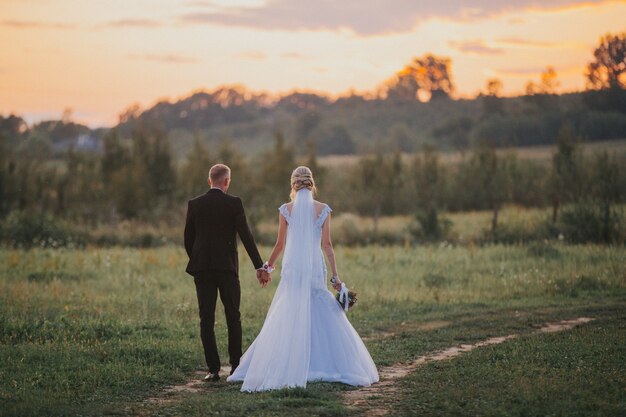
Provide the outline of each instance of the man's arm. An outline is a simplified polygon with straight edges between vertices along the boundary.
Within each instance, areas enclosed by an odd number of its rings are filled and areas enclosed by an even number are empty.
[[[195,227],[193,222],[191,219],[191,200],[188,203],[184,233],[184,241],[185,249],[189,257],[191,258],[194,240],[195,240]]]
[[[263,262],[258,250],[255,242],[248,225],[245,214],[242,202],[240,198],[237,198],[236,230],[256,270],[263,266]]]

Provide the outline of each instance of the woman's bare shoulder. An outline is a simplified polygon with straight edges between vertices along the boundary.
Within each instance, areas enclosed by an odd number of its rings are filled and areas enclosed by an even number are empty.
[[[291,214],[293,206],[293,202],[287,202],[289,203],[284,203],[283,205],[289,214]]]
[[[321,214],[325,207],[327,207],[327,204],[316,200],[314,200],[315,209],[316,213],[318,216],[321,215]]]

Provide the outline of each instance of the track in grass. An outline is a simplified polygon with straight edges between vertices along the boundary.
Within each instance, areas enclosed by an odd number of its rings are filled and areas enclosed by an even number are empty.
[[[379,370],[380,382],[370,387],[357,389],[345,392],[342,399],[347,406],[368,415],[379,416],[388,414],[389,410],[381,399],[390,398],[397,390],[396,383],[398,379],[406,376],[422,365],[429,362],[451,359],[477,348],[499,344],[511,339],[519,337],[519,333],[504,336],[494,337],[472,344],[463,344],[432,352],[419,357],[408,363],[398,363],[387,367],[383,367]],[[225,388],[225,383],[206,383],[202,380],[206,373],[205,371],[195,371],[192,379],[184,383],[165,387],[162,392],[143,401],[143,407],[136,411],[138,415],[143,415],[154,406],[164,406],[180,402],[186,395],[204,392],[219,391]],[[589,322],[593,318],[581,317],[574,319],[548,323],[535,331],[535,333],[552,333],[570,329],[577,325]],[[451,322],[443,321],[437,321],[427,326],[423,324],[418,325],[404,324],[399,328],[381,332],[372,338],[382,338],[394,336],[397,330],[406,330],[405,327],[416,328],[439,328],[447,326]],[[230,367],[224,366],[221,370],[222,380],[229,374]]]
[[[420,366],[429,362],[451,359],[480,347],[499,344],[519,336],[519,334],[511,334],[504,336],[494,337],[472,344],[463,344],[436,351],[419,357],[408,363],[400,363],[381,368],[379,372],[380,382],[372,386],[348,391],[343,396],[344,402],[351,408],[361,410],[369,416],[383,416],[388,414],[389,410],[382,401],[377,400],[384,398],[390,398],[397,391],[396,380],[406,376]],[[571,329],[577,325],[587,323],[594,318],[581,317],[575,319],[549,323],[538,329],[535,333],[553,333]]]

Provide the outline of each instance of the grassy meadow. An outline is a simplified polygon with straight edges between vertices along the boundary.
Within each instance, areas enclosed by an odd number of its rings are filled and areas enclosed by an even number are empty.
[[[388,405],[397,415],[479,415],[600,415],[617,415],[626,411],[623,393],[626,357],[626,248],[539,243],[525,246],[451,246],[389,247],[337,248],[338,265],[345,282],[359,294],[359,304],[348,313],[379,366],[405,361],[433,350],[513,332],[527,334],[546,321],[586,316],[597,318],[592,323],[559,335],[530,335],[498,346],[483,348],[450,362],[426,365],[402,380],[398,397]],[[350,388],[337,384],[313,383],[305,390],[291,390],[251,395],[238,392],[239,385],[220,382],[199,393],[181,394],[177,400],[163,404],[146,403],[145,399],[163,392],[165,386],[192,379],[194,370],[204,369],[193,280],[183,272],[187,256],[180,247],[166,247],[151,249],[116,248],[0,250],[0,416],[53,415],[211,415],[343,415],[368,411],[347,409],[341,402],[340,392]],[[242,316],[245,348],[258,333],[280,276],[268,289],[259,288],[248,259],[242,256]],[[226,329],[222,311],[218,309],[216,329],[223,362],[227,362]],[[559,395],[560,401],[547,401],[549,395]],[[445,323],[440,326],[423,326],[430,322]],[[501,387],[506,387],[507,396],[501,397]]]

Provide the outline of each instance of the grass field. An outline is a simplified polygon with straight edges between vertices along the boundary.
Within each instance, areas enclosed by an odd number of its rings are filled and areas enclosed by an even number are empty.
[[[626,387],[626,248],[543,244],[524,246],[454,247],[450,246],[338,248],[339,269],[347,283],[359,293],[359,304],[348,314],[379,366],[402,362],[437,349],[515,332],[523,336],[500,345],[478,349],[452,361],[428,364],[401,380],[395,398],[376,398],[396,415],[624,415],[626,408],[623,392]],[[238,392],[239,385],[221,382],[196,393],[185,393],[166,403],[147,403],[145,399],[162,393],[165,386],[189,380],[203,365],[193,281],[183,272],[186,256],[181,248],[164,248],[145,250],[120,248],[76,250],[0,250],[0,415],[187,415],[346,415],[366,413],[370,403],[361,409],[347,409],[340,394],[349,388],[339,384],[311,383],[306,390],[289,390],[250,395]],[[242,315],[245,347],[252,341],[260,328],[275,288],[259,289],[247,259],[242,258]],[[548,321],[583,316],[594,317],[594,322],[560,334],[532,335],[534,328]],[[216,328],[222,359],[227,361],[225,320],[219,311]],[[424,325],[431,322],[444,323],[441,327]]]

